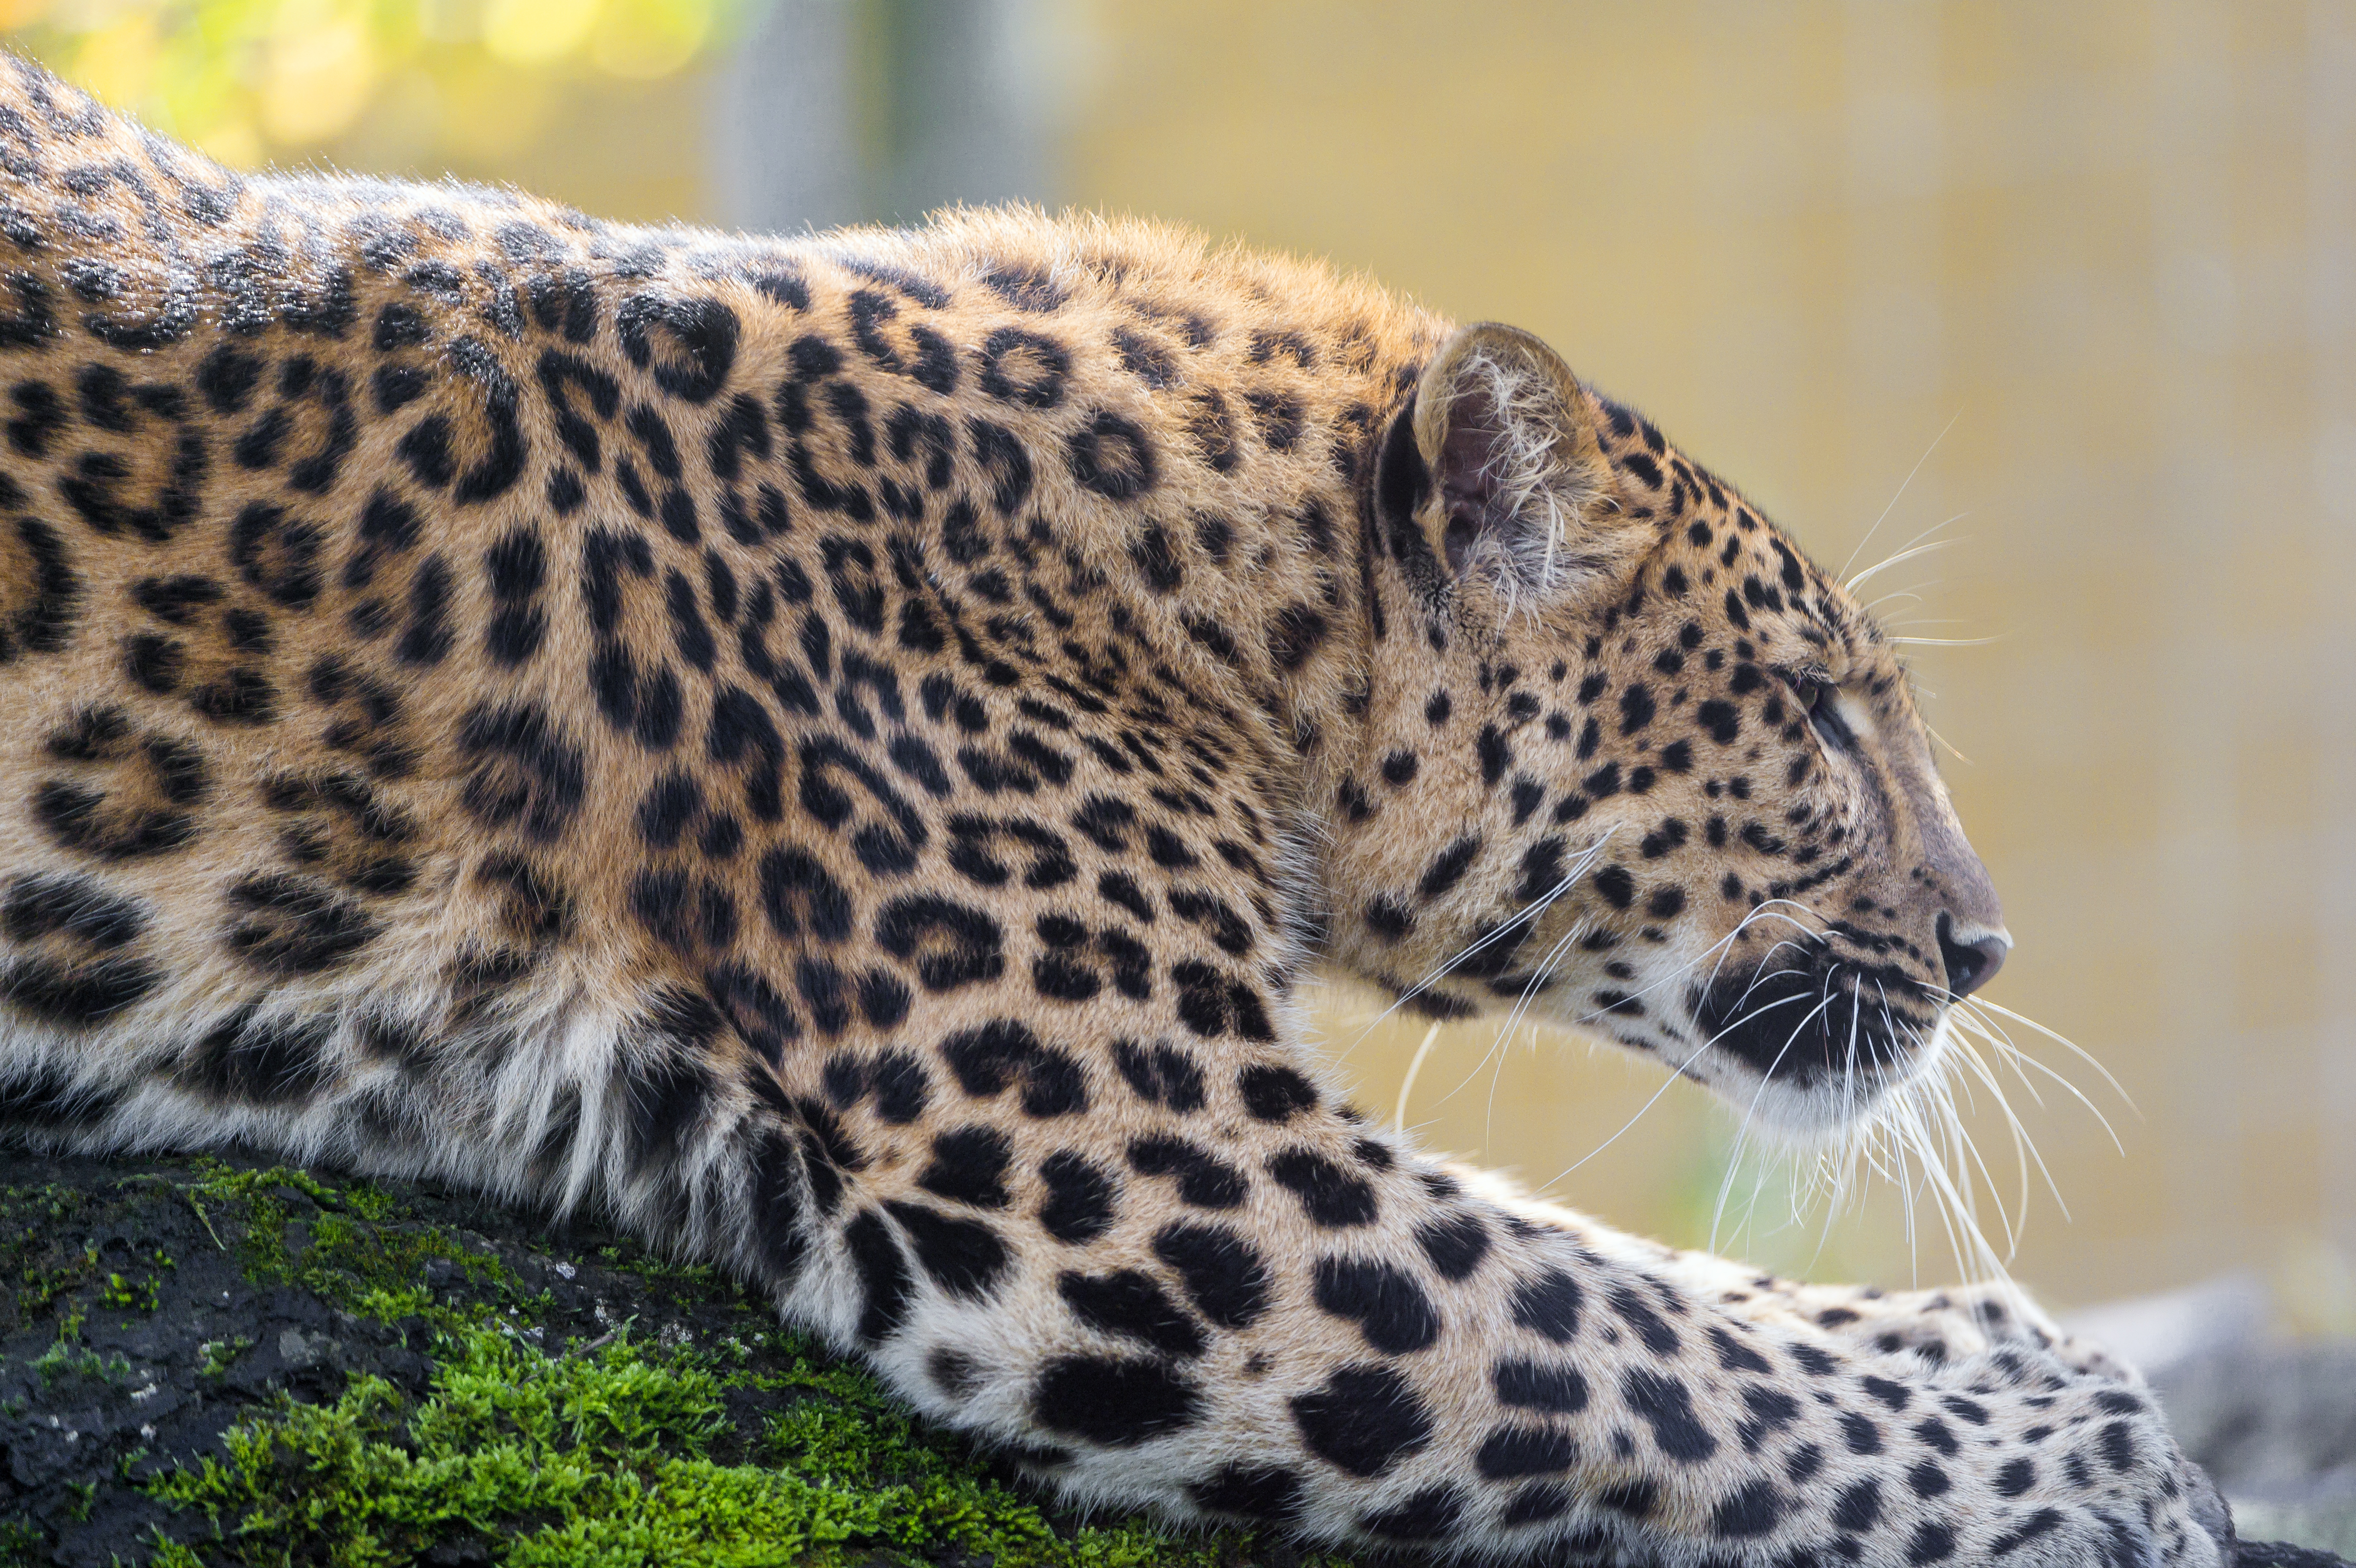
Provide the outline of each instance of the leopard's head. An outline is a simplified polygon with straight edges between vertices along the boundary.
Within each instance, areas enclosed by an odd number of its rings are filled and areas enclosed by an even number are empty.
[[[1994,975],[2011,944],[1988,876],[1960,829],[1902,668],[1884,635],[1845,590],[1737,493],[1669,445],[1652,423],[1584,388],[1542,341],[1512,327],[1481,324],[1455,333],[1382,432],[1367,482],[1370,669],[1362,747],[1333,777],[1326,867],[1333,956],[1440,1017],[1527,1005],[1529,1017],[1591,1029],[1652,1056],[1792,1132],[1845,1126],[1930,1066],[1947,1009]]]

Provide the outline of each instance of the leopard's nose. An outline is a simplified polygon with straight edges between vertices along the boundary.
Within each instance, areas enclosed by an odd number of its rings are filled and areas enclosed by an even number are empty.
[[[1959,1000],[1986,985],[2000,969],[2013,944],[2008,934],[2001,930],[1989,933],[1957,932],[1951,915],[1943,912],[1939,917],[1936,929],[1949,991]]]

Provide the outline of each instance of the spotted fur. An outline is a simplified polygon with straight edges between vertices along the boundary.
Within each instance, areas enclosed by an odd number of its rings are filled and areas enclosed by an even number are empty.
[[[1946,805],[1899,668],[1872,623],[1746,500],[1511,328],[1454,326],[1373,287],[1159,228],[1001,210],[787,241],[622,228],[498,191],[229,174],[15,62],[0,77],[0,1113],[27,1138],[86,1150],[230,1143],[610,1213],[668,1247],[735,1269],[936,1419],[998,1445],[1066,1496],[1352,1543],[1555,1562],[2212,1564],[2230,1527],[2135,1379],[1995,1299],[1815,1289],[1631,1240],[1436,1162],[1336,1103],[1302,1043],[1297,987],[1319,957],[1449,1017],[1528,997],[1804,1129],[1845,1124],[1936,1063],[1944,1007],[2002,956],[1997,906]]]

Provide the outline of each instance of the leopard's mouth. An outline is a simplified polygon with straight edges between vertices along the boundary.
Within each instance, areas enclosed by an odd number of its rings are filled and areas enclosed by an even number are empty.
[[[1707,1047],[1756,1083],[1818,1100],[1828,1094],[1851,1111],[1861,1110],[1887,1090],[1914,1076],[1928,1056],[1944,1009],[1918,979],[1895,965],[1827,957],[1808,964],[1757,970],[1744,976],[1725,976],[1687,991],[1686,1008]]]

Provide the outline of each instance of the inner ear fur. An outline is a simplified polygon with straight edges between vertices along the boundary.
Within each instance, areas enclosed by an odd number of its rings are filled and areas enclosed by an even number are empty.
[[[1620,514],[1594,424],[1594,402],[1562,359],[1537,336],[1505,324],[1478,323],[1456,330],[1428,365],[1416,390],[1412,433],[1433,483],[1421,521],[1431,551],[1459,579],[1489,575],[1513,598],[1527,593],[1543,602],[1572,593],[1601,580],[1616,578],[1644,541]]]

